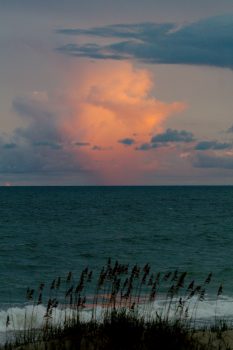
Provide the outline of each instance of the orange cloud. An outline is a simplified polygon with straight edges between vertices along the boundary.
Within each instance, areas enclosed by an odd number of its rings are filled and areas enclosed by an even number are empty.
[[[80,151],[85,165],[98,173],[104,184],[139,183],[143,173],[147,170],[158,166],[154,154],[145,156],[143,152],[135,151],[135,145],[145,142],[152,133],[161,132],[163,123],[169,116],[184,110],[185,104],[181,102],[166,103],[154,98],[151,93],[153,85],[152,78],[147,69],[135,68],[129,63],[121,62],[101,63],[92,64],[80,75],[74,73],[71,91],[69,95],[68,102],[73,112],[66,119],[61,122],[61,128],[63,135],[73,143],[78,142],[90,143],[91,147],[84,147],[74,150],[80,158]],[[118,142],[125,138],[132,138],[135,144],[128,146]]]

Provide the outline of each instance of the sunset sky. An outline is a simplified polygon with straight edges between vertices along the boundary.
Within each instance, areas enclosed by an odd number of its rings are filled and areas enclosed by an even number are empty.
[[[0,185],[203,185],[233,185],[233,0],[227,0],[85,0],[0,0]]]

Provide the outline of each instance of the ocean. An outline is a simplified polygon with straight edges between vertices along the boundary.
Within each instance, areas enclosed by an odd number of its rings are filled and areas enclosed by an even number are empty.
[[[0,331],[5,329],[5,319],[9,310],[19,314],[25,307],[27,287],[37,288],[40,283],[49,283],[58,276],[66,276],[70,270],[77,277],[86,266],[98,272],[109,257],[123,263],[144,265],[149,263],[153,271],[165,273],[171,270],[187,271],[189,278],[202,283],[210,271],[213,275],[206,297],[206,301],[201,312],[202,317],[209,317],[216,313],[214,306],[219,285],[223,284],[223,294],[221,298],[220,317],[233,317],[233,187],[227,186],[167,186],[163,187],[0,187],[0,257],[1,261],[0,278]]]

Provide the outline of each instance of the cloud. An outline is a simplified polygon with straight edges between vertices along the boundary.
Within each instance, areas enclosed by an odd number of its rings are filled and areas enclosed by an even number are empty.
[[[107,147],[103,147],[98,145],[94,145],[91,149],[94,151],[111,151],[112,149],[112,147],[111,146]]]
[[[229,133],[233,133],[233,126],[232,126],[226,131]]]
[[[34,93],[30,95],[22,97],[15,98],[12,103],[14,109],[20,118],[24,118],[27,123],[25,127],[16,129],[11,135],[0,135],[0,174],[43,174],[74,173],[88,173],[89,169],[85,169],[85,164],[81,162],[82,156],[80,155],[80,161],[72,150],[73,146],[68,138],[64,138],[61,127],[61,121],[64,117],[62,103],[59,108],[59,99],[52,96],[48,96],[44,93]]]
[[[195,147],[195,150],[203,151],[210,150],[222,150],[232,148],[232,144],[230,143],[224,143],[216,141],[200,141],[202,142],[198,142]]]
[[[48,108],[44,102],[46,101],[46,97],[44,97],[45,99],[44,101],[43,98],[44,94],[33,93],[30,99],[26,97],[16,97],[13,101],[12,103],[13,107],[17,113],[21,116],[25,118],[36,119],[41,119],[42,117],[49,120],[49,119],[53,118],[53,114]]]
[[[172,143],[189,143],[195,141],[194,136],[192,133],[185,130],[177,130],[168,128],[165,132],[154,135],[151,139],[149,143],[143,143],[138,147],[136,147],[136,150],[146,151],[155,148],[165,147],[171,144]]]
[[[35,92],[26,96],[16,97],[12,103],[15,112],[19,118],[23,118],[26,126],[17,129],[8,137],[0,139],[0,174],[42,174],[46,176],[54,174],[61,174],[83,176],[86,182],[102,184],[138,183],[148,169],[159,167],[156,159],[146,163],[142,153],[136,152],[134,147],[121,147],[125,145],[142,144],[148,135],[161,132],[165,121],[174,114],[182,112],[186,107],[184,103],[176,101],[171,103],[164,102],[157,99],[151,93],[153,85],[152,77],[146,69],[136,68],[129,63],[123,62],[96,62],[95,64],[90,63],[80,72],[74,70],[68,91],[60,91],[55,93]],[[13,143],[18,146],[6,149],[2,146]],[[134,138],[124,136],[134,134]]]
[[[75,142],[74,145],[79,147],[90,146],[90,143],[86,142]]]
[[[29,96],[17,97],[13,100],[12,105],[16,113],[28,123],[28,128],[19,128],[14,132],[19,138],[23,138],[35,144],[42,145],[42,143],[46,144],[52,144],[50,143],[58,144],[62,143],[61,135],[58,129],[59,121],[58,123],[59,116],[59,112],[52,106],[50,100],[52,97],[47,97],[45,93],[33,93]]]
[[[231,156],[220,156],[204,154],[197,154],[194,158],[192,162],[194,167],[201,168],[216,168],[229,169],[233,169],[233,157]]]
[[[149,143],[144,143],[134,149],[141,151],[146,151],[151,149],[152,147],[153,146]]]
[[[176,113],[182,112],[185,109],[186,105],[180,102],[166,103],[155,98],[152,93],[153,82],[152,77],[147,69],[136,68],[128,62],[99,62],[89,65],[85,77],[78,75],[79,86],[76,90],[76,96],[72,99],[73,109],[73,113],[72,117],[64,119],[62,123],[63,134],[72,140],[77,139],[82,139],[89,140],[94,147],[82,147],[83,154],[87,155],[89,162],[91,168],[98,173],[105,183],[134,183],[146,170],[147,165],[140,152],[135,152],[134,147],[122,147],[122,143],[118,140],[124,140],[123,143],[129,143],[126,139],[125,135],[135,135],[131,138],[138,144],[142,144],[147,136],[163,130],[163,122]],[[154,164],[158,163],[154,160]]]
[[[168,128],[165,132],[154,135],[148,143],[143,143],[139,146],[134,149],[141,151],[146,151],[157,148],[166,147],[172,144],[183,143],[191,143],[195,141],[194,135],[190,132],[185,130],[177,130]],[[233,147],[232,143],[213,141],[198,141],[194,146],[194,151],[206,151],[213,150],[218,151],[230,149]]]
[[[118,140],[118,143],[120,143],[126,146],[130,146],[134,144],[135,142],[135,140],[131,138],[125,138]]]
[[[93,36],[101,38],[119,39],[118,42],[106,45],[98,45],[94,43],[85,43],[79,45],[72,43],[63,46],[57,49],[59,51],[69,55],[81,57],[88,57],[98,59],[119,59],[117,60],[132,58],[143,62],[150,63],[184,64],[199,65],[205,65],[229,68],[233,68],[232,60],[233,52],[233,14],[209,18],[180,27],[173,23],[146,23],[104,26],[87,29],[61,29],[57,32],[66,36],[83,35]]]
[[[100,151],[103,150],[102,147],[98,146],[99,145],[94,145],[92,148],[92,150],[96,151]]]
[[[83,169],[77,160],[76,161],[70,152],[61,151],[50,148],[46,148],[46,149],[42,151],[37,148],[33,148],[29,143],[24,142],[23,144],[19,144],[17,148],[5,150],[1,149],[0,162],[0,174],[44,174],[48,174],[80,172],[85,172],[85,169]]]
[[[142,143],[142,144],[134,149],[137,151],[149,151],[151,149],[160,147],[159,146],[159,144],[155,143]]]
[[[112,25],[101,27],[96,27],[88,29],[61,29],[57,30],[57,33],[71,36],[82,35],[95,36],[107,38],[116,38],[142,40],[147,40],[152,32],[155,36],[155,38],[159,38],[163,35],[165,35],[170,31],[176,27],[176,25],[172,23],[164,23],[160,24],[152,23],[140,23],[138,24],[120,24]]]
[[[12,149],[17,147],[17,144],[13,142],[8,143],[4,144],[1,146],[3,149]]]
[[[178,131],[180,130],[168,129],[163,133],[159,134],[158,134],[152,137],[151,141],[152,145],[154,143],[159,143],[164,144],[162,143],[177,142],[190,142],[194,141],[194,138],[192,133],[184,130]]]
[[[35,143],[34,141],[32,145],[36,147],[47,147],[57,150],[62,149],[63,146],[61,144],[47,141],[36,141]]]

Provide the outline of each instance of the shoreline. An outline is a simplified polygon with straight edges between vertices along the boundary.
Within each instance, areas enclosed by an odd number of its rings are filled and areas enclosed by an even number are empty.
[[[233,349],[233,333],[231,323],[222,317],[218,318],[217,309],[225,311],[220,302],[222,295],[223,288],[221,283],[216,293],[215,298],[210,304],[214,318],[212,323],[206,308],[202,307],[201,314],[207,322],[199,324],[199,307],[209,300],[207,298],[213,273],[208,273],[201,283],[190,278],[187,271],[170,270],[165,273],[153,272],[148,262],[145,266],[122,264],[109,258],[97,275],[87,266],[83,270],[78,279],[74,277],[71,271],[63,278],[57,277],[47,285],[41,282],[37,288],[28,288],[26,295],[27,305],[24,310],[20,310],[21,318],[9,313],[5,313],[6,332],[13,330],[13,338],[8,338],[11,343],[6,344],[2,349],[9,350],[13,349],[64,350],[154,350],[156,345],[156,350],[188,350]],[[84,317],[85,311],[91,305],[88,319]],[[88,292],[91,288],[95,292],[90,299]],[[17,325],[23,330],[17,333]]]

